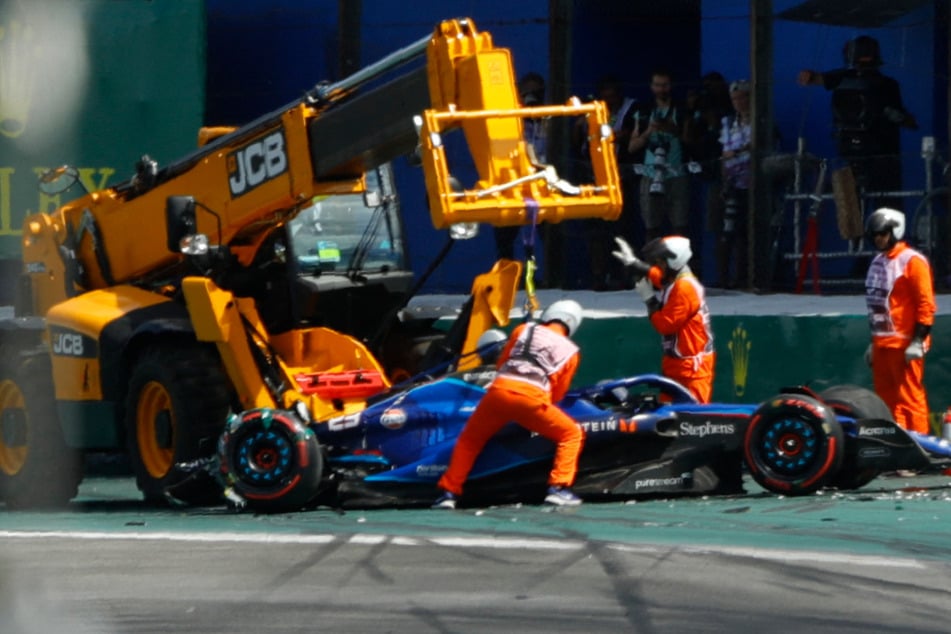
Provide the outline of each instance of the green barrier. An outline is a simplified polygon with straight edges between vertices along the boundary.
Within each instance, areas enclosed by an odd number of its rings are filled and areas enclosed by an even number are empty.
[[[854,384],[872,388],[872,376],[862,357],[869,342],[868,322],[864,315],[829,316],[724,316],[712,318],[717,356],[713,394],[713,400],[720,402],[759,402],[777,393],[784,386],[808,384],[818,391],[835,384]],[[661,339],[645,317],[587,318],[575,337],[582,350],[582,360],[574,382],[576,386],[588,385],[603,379],[638,374],[660,372]],[[933,428],[937,431],[944,412],[951,404],[951,338],[935,336],[932,348],[926,358],[925,377]],[[935,333],[951,333],[951,316],[938,315],[934,328]]]
[[[37,190],[37,176],[49,168],[68,163],[79,169],[82,186],[91,191],[131,178],[136,160],[146,153],[162,165],[194,149],[203,115],[205,84],[204,42],[205,17],[203,0],[168,2],[116,2],[112,0],[75,0],[56,2],[0,2],[0,258],[19,259],[23,217],[34,212],[49,212],[83,192],[76,186],[67,194],[46,197]]]

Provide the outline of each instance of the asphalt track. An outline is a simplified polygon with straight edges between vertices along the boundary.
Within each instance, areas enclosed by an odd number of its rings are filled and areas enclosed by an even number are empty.
[[[440,511],[425,509],[338,512],[330,509],[275,515],[233,514],[223,508],[157,509],[143,506],[128,478],[88,478],[68,512],[28,513],[0,510],[0,632],[7,634],[166,632],[794,632],[948,632],[951,607],[951,478],[921,475],[914,478],[879,478],[860,491],[788,499],[769,494],[747,481],[748,495],[589,504],[574,509],[516,506]]]

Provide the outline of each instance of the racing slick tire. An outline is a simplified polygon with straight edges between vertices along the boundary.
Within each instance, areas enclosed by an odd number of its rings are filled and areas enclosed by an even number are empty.
[[[56,508],[64,506],[76,495],[83,476],[83,465],[81,452],[67,446],[56,408],[50,361],[47,352],[22,357],[9,350],[4,350],[6,357],[0,370],[0,494],[9,509],[36,508]]]
[[[745,434],[743,446],[745,459],[751,475],[758,484],[769,491],[792,496],[809,494],[829,484],[838,471],[843,460],[844,446],[843,431],[830,407],[808,396],[789,393],[776,396],[762,403],[750,418]]]
[[[285,410],[255,409],[246,411],[232,417],[219,441],[218,452],[220,474],[226,489],[226,497],[232,498],[236,493],[251,510],[267,512],[298,510],[316,498],[320,490],[324,467],[323,454],[315,433],[292,412]]]
[[[132,363],[129,387],[124,406],[126,441],[136,482],[147,502],[166,503],[165,492],[187,478],[188,474],[175,466],[213,456],[230,408],[230,392],[227,380],[213,347],[193,343],[167,344],[145,348]],[[187,501],[195,505],[220,501],[220,492],[211,480],[206,488],[191,491]]]
[[[819,394],[820,398],[833,409],[836,413],[853,418],[870,418],[894,420],[891,412],[882,399],[873,391],[860,386],[844,384],[830,387]],[[856,470],[845,463],[832,480],[831,485],[841,490],[852,490],[857,489],[869,483],[879,475],[878,469],[870,469]]]

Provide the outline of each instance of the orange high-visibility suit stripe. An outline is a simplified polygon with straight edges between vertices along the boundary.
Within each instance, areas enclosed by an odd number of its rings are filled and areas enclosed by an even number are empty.
[[[493,381],[457,439],[448,468],[438,482],[439,488],[461,496],[464,483],[478,456],[490,438],[511,421],[558,444],[548,482],[552,486],[572,486],[576,475],[578,459],[583,446],[584,432],[578,424],[554,404],[563,398],[569,387],[576,371],[580,357],[577,347],[559,333],[560,325],[536,326],[532,327],[548,330],[569,345],[556,345],[554,371],[547,374],[547,379],[540,384],[509,371],[513,348],[528,326],[524,324],[514,330],[498,361],[499,374]]]
[[[705,293],[702,286],[689,270],[684,270],[677,275],[673,282],[662,290],[660,301],[662,306],[650,314],[650,320],[655,329],[662,335],[664,354],[661,364],[662,375],[681,383],[700,403],[707,403],[711,400],[714,374],[715,356],[709,311],[705,301]],[[652,281],[659,279],[659,269],[654,268],[650,277]]]
[[[932,326],[936,309],[930,265],[924,255],[911,248],[904,242],[899,242],[888,251],[877,255],[870,265],[866,283],[866,293],[872,339],[872,370],[874,389],[893,413],[896,422],[904,428],[925,434],[930,433],[929,414],[926,392],[923,383],[924,359],[905,360],[905,351],[912,339],[917,324]],[[930,349],[931,335],[924,340],[924,350]]]

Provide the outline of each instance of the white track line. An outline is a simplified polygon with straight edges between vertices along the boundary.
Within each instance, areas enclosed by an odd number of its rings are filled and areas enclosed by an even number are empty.
[[[344,542],[356,545],[437,546],[456,548],[479,548],[504,550],[577,551],[586,548],[586,543],[578,540],[452,536],[414,537],[359,533],[348,536],[325,534],[289,534],[250,532],[115,532],[93,531],[25,531],[0,531],[0,539],[61,539],[120,541],[161,541],[207,543],[285,544],[308,545]],[[715,554],[785,562],[807,562],[879,567],[925,569],[924,563],[908,558],[815,551],[798,551],[748,547],[677,545],[640,545],[609,543],[607,547],[615,551],[647,554],[677,552],[688,554]]]

